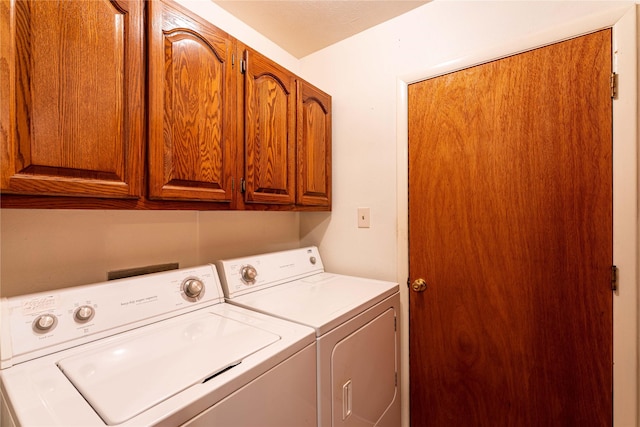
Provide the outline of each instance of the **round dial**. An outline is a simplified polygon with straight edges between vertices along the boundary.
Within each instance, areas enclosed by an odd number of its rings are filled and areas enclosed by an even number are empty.
[[[93,307],[86,305],[84,305],[80,307],[74,312],[74,319],[76,322],[83,323],[87,322],[92,319],[95,313],[95,311]]]
[[[57,323],[57,319],[55,315],[51,314],[42,314],[35,319],[33,323],[33,330],[39,333],[43,333],[47,332],[51,330],[55,327]]]
[[[200,279],[194,278],[189,278],[184,281],[182,285],[182,289],[184,293],[188,298],[193,299],[199,299],[202,295],[204,291],[204,283]]]
[[[256,282],[256,278],[258,274],[256,268],[251,265],[246,265],[241,267],[241,280],[247,284],[253,284]]]

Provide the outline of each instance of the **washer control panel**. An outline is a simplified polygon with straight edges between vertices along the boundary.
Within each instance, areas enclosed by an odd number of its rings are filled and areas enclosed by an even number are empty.
[[[170,271],[40,293],[2,299],[0,307],[2,332],[0,339],[0,368],[84,343],[96,339],[105,337],[209,305],[217,304],[224,301],[220,283],[215,266],[208,265],[197,267]]]
[[[234,297],[284,283],[324,271],[323,265],[317,247],[312,246],[304,248],[220,261],[216,264],[219,272],[225,297],[230,299]]]

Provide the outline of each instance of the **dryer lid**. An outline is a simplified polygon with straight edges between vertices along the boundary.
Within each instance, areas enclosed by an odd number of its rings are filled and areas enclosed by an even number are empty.
[[[240,306],[309,326],[316,330],[316,336],[321,336],[399,291],[399,287],[396,283],[328,273],[320,273],[298,280],[231,299],[229,301]]]
[[[199,383],[239,363],[246,357],[279,340],[279,336],[240,322],[210,313],[203,313],[199,316],[183,319],[177,318],[150,333],[138,333],[112,341],[107,345],[58,361],[58,366],[94,409],[108,425],[120,424],[189,387]]]

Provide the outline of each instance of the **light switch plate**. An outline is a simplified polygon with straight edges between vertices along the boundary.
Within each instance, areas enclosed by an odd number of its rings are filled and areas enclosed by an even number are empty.
[[[366,207],[362,207],[364,208],[358,208],[358,228],[370,228],[370,208]]]

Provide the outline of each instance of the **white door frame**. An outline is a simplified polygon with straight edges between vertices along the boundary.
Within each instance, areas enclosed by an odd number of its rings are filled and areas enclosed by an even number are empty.
[[[613,300],[613,383],[614,427],[634,427],[638,425],[638,296],[637,292],[638,276],[638,164],[637,160],[638,124],[637,100],[638,96],[637,53],[637,7],[632,5],[626,11],[615,13],[608,12],[577,23],[570,23],[565,27],[503,45],[472,56],[461,58],[399,78],[397,84],[397,195],[398,234],[397,243],[398,282],[404,285],[408,276],[408,113],[407,88],[408,84],[497,59],[605,28],[613,28],[614,71],[618,74],[619,93],[613,104],[613,249],[614,264],[619,268],[619,290],[615,292]],[[401,323],[403,353],[401,370],[403,427],[409,426],[409,378],[408,287],[401,286],[401,303],[403,307]]]

